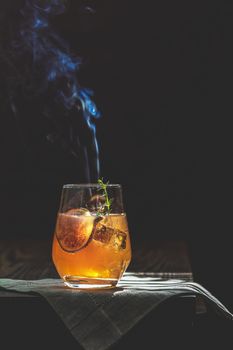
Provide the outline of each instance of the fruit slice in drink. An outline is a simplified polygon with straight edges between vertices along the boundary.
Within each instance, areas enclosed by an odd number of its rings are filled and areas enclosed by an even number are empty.
[[[61,213],[58,215],[56,229],[56,236],[59,243],[62,249],[68,252],[74,252],[84,248],[88,244],[91,239],[94,223],[96,218],[90,214],[90,212],[84,209],[71,209],[65,213]]]

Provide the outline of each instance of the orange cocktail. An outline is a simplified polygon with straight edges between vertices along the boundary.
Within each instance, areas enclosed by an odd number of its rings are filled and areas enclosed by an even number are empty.
[[[130,263],[131,257],[131,249],[126,214],[123,212],[120,213],[102,212],[85,208],[73,208],[63,212],[59,212],[58,214],[55,232],[54,236],[52,253],[53,261],[59,274],[66,284],[71,287],[85,288],[110,287],[115,286]]]

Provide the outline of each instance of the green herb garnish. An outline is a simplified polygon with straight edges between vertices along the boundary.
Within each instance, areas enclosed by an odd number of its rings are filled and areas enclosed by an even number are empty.
[[[109,183],[109,181],[108,180],[105,184],[103,181],[103,177],[102,179],[98,179],[98,183],[100,187],[100,189],[98,189],[103,191],[103,195],[105,199],[105,201],[103,205],[103,213],[97,213],[97,215],[105,214],[104,215],[110,214],[111,210],[112,199],[109,199],[108,193],[107,191],[107,187]]]

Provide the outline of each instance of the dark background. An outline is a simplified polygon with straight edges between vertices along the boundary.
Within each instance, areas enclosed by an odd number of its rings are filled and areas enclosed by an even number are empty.
[[[68,12],[55,18],[53,23],[62,36],[69,42],[73,51],[83,57],[83,65],[79,77],[82,84],[95,90],[95,100],[102,113],[102,118],[96,122],[100,149],[101,175],[112,183],[122,183],[124,198],[132,241],[170,238],[187,240],[200,261],[199,268],[207,274],[223,271],[226,290],[232,284],[225,277],[232,273],[230,268],[231,254],[230,237],[232,233],[232,131],[231,127],[232,111],[232,7],[223,1],[168,1],[99,0],[95,1],[71,1]],[[37,138],[32,137],[29,149],[20,148],[18,139],[6,107],[3,92],[1,106],[2,122],[1,127],[4,143],[1,149],[3,162],[1,167],[2,207],[2,237],[24,236],[36,238],[51,238],[63,183],[79,183],[79,168],[75,159],[60,153]],[[27,107],[25,114],[30,115],[32,122],[29,128],[32,135],[36,125],[36,112],[32,105]],[[95,11],[81,10],[90,4]]]

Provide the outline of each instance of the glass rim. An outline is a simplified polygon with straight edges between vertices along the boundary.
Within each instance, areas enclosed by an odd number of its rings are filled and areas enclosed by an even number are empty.
[[[64,189],[75,188],[91,188],[89,187],[95,188],[99,188],[100,186],[100,184],[96,183],[85,183],[81,184],[64,184],[62,188]],[[121,188],[121,184],[112,184],[110,183],[106,185],[107,187],[108,189],[108,187],[115,188]]]

